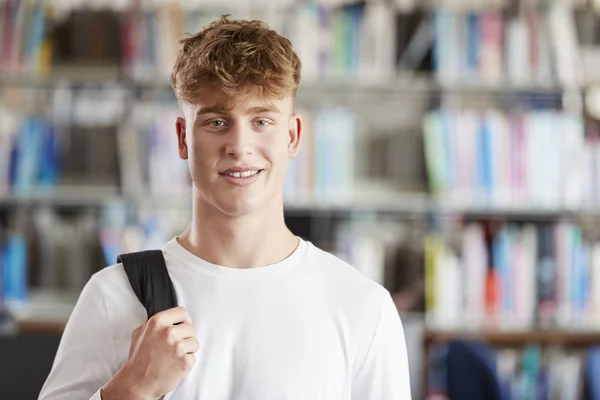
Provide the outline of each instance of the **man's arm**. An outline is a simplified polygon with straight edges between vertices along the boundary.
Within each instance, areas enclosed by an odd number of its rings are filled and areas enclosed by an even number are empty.
[[[102,293],[93,277],[85,286],[67,323],[50,373],[40,393],[39,400],[80,399],[100,400],[100,388],[114,375],[114,354],[108,316]]]
[[[377,328],[365,360],[355,376],[352,385],[352,400],[372,399],[393,400],[410,400],[411,396],[408,360],[403,327],[394,303],[389,294],[384,298]]]

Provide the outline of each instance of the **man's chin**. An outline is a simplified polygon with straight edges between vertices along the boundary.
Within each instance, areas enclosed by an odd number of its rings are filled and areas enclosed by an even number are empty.
[[[260,209],[260,205],[249,201],[242,201],[234,202],[228,201],[220,204],[217,208],[219,208],[223,214],[233,218],[240,217],[254,213]]]

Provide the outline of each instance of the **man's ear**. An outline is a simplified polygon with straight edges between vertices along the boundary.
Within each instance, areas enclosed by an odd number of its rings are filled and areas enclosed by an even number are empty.
[[[301,141],[303,132],[303,120],[301,115],[297,112],[292,115],[290,122],[289,132],[288,151],[288,158],[294,158],[297,154],[300,148]]]
[[[186,124],[185,119],[181,117],[178,117],[176,123],[176,129],[178,140],[178,145],[179,155],[181,159],[186,160],[188,159],[188,152],[187,139]]]

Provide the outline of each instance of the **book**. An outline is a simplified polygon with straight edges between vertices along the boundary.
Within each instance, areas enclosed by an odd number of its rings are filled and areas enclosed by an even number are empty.
[[[459,229],[461,247],[459,252],[454,251],[446,239],[434,232],[426,235],[424,270],[426,286],[426,319],[434,326],[442,329],[459,326],[466,329],[489,327],[506,330],[521,330],[534,328],[565,328],[592,329],[599,325],[595,316],[597,312],[598,286],[594,284],[598,276],[597,241],[586,236],[580,227],[570,222],[562,221],[554,223],[494,223],[470,221]],[[456,281],[456,275],[461,277]]]
[[[551,209],[573,209],[598,205],[591,191],[584,189],[597,186],[596,141],[586,140],[583,117],[568,112],[541,110],[525,112],[502,112],[494,108],[477,111],[472,109],[456,110],[446,108],[429,112],[424,118],[422,124],[425,157],[429,187],[432,194],[464,205],[500,207],[541,207]]]

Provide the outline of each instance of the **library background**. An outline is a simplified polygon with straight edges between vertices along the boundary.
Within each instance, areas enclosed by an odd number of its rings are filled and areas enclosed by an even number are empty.
[[[285,188],[286,222],[295,233],[344,259],[391,291],[405,326],[414,399],[455,397],[453,390],[467,377],[500,390],[504,399],[600,399],[600,107],[600,0],[370,0],[269,1],[265,0],[146,1],[126,0],[0,0],[0,335],[0,399],[35,399],[52,363],[61,332],[84,284],[94,272],[115,263],[118,253],[158,247],[185,228],[190,216],[190,182],[186,163],[178,158],[173,123],[179,112],[168,79],[179,40],[221,15],[262,20],[291,39],[305,67],[297,106],[307,116],[307,132],[300,156],[292,162]]]

